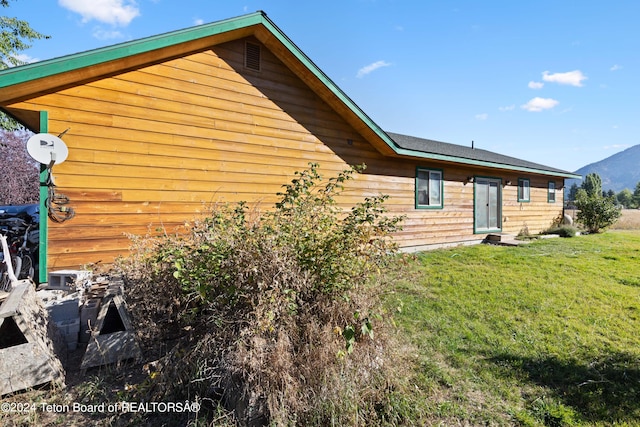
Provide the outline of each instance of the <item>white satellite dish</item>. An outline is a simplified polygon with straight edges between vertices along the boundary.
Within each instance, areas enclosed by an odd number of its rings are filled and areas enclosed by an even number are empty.
[[[40,163],[47,165],[54,164],[59,164],[65,161],[68,156],[68,149],[65,143],[57,136],[45,133],[41,133],[31,136],[27,142],[27,150],[30,156]]]

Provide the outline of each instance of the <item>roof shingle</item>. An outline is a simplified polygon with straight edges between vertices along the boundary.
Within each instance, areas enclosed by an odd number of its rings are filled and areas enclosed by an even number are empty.
[[[471,161],[475,161],[491,163],[497,165],[504,165],[505,168],[514,167],[518,169],[529,169],[537,171],[544,171],[552,174],[567,175],[574,175],[573,173],[556,168],[504,155],[481,149],[427,139],[404,135],[390,132],[386,132],[399,148],[406,150],[446,157],[450,157],[450,160],[458,162],[463,159]]]

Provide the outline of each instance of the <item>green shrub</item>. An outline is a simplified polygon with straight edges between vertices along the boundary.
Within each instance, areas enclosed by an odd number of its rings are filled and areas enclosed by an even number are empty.
[[[575,237],[579,230],[575,227],[570,225],[562,225],[560,226],[555,226],[550,228],[546,230],[543,234],[557,234],[561,237],[569,238],[570,237]]]
[[[603,197],[601,193],[589,193],[583,189],[578,189],[575,204],[578,210],[577,219],[590,233],[598,233],[616,222],[621,217],[621,207],[616,205],[614,197]]]
[[[395,250],[389,234],[399,229],[402,218],[385,215],[384,196],[368,197],[347,211],[337,205],[335,197],[360,168],[353,168],[323,182],[317,165],[311,164],[286,186],[273,210],[260,214],[247,208],[246,204],[217,207],[208,217],[194,222],[188,235],[134,240],[133,256],[120,264],[131,286],[127,296],[138,330],[148,333],[142,339],[151,352],[160,355],[159,373],[139,397],[145,399],[220,398],[227,408],[235,410],[239,423],[255,418],[279,425],[298,424],[305,425],[348,424],[359,418],[369,420],[368,424],[375,425],[378,418],[394,418],[386,389],[394,380],[393,370],[401,365],[390,360],[393,348],[387,344],[384,316],[377,299],[381,290],[366,285]],[[179,336],[178,343],[160,352],[158,344]]]

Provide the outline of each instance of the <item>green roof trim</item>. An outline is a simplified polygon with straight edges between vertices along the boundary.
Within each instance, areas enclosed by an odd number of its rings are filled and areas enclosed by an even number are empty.
[[[258,24],[264,23],[264,15],[261,11],[250,14],[189,28],[105,47],[15,67],[0,71],[0,88],[54,75],[151,51],[243,28]]]
[[[560,172],[534,168],[510,165],[473,159],[437,154],[399,148],[395,150],[397,154],[405,156],[420,157],[418,158],[451,162],[452,162],[476,166],[488,167],[513,171],[527,172],[544,175],[568,178],[577,179],[583,178],[582,176],[568,172]]]
[[[383,130],[352,100],[287,36],[271,21],[263,11],[253,13],[198,26],[166,33],[123,43],[7,69],[0,71],[0,89],[51,76],[156,50],[261,24],[302,64],[343,103],[390,148],[398,155],[503,169],[570,178],[580,178],[581,176],[568,172],[525,167],[435,153],[430,153],[401,147]]]

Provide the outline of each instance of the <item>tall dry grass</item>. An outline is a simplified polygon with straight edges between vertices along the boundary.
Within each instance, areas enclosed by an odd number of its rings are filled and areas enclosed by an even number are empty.
[[[621,218],[614,224],[609,228],[615,230],[640,230],[640,209],[623,209]]]
[[[622,215],[618,221],[608,229],[615,230],[640,230],[640,209],[622,209]],[[571,217],[574,221],[576,220],[578,211],[575,209],[565,209],[565,213]]]

